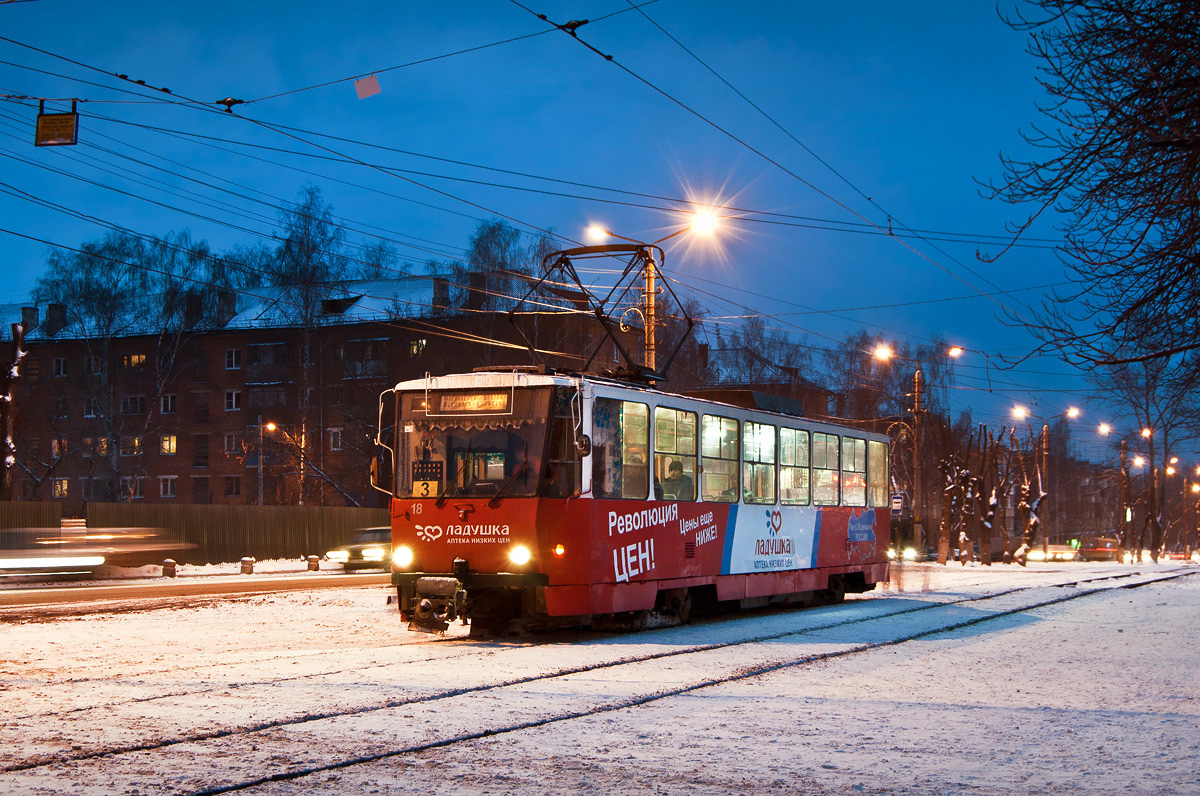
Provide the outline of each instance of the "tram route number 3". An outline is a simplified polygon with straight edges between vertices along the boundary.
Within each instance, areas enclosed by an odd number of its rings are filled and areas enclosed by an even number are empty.
[[[443,474],[443,461],[414,461],[412,465],[412,497],[435,497],[439,492]]]

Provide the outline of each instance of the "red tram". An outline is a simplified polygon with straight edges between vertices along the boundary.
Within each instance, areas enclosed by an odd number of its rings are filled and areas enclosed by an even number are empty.
[[[840,600],[845,592],[862,592],[887,579],[889,535],[888,438],[796,416],[734,406],[593,376],[544,374],[517,370],[442,376],[404,382],[381,395],[379,442],[392,458],[390,493],[393,540],[393,574],[402,618],[411,628],[440,631],[457,617],[475,629],[572,624],[638,627],[686,622],[694,600],[735,601],[746,607],[776,602],[809,603]]]

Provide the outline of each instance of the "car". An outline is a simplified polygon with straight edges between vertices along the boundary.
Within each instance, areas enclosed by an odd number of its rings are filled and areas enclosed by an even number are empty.
[[[365,527],[354,531],[350,542],[327,552],[325,558],[330,561],[341,563],[344,571],[348,573],[362,569],[391,569],[391,527]]]

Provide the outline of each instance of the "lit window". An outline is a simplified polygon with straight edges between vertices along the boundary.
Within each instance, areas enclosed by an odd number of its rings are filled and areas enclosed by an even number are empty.
[[[69,480],[66,478],[55,478],[53,481],[53,497],[57,499],[64,499],[68,497],[69,491]]]
[[[160,454],[165,455],[175,455],[177,452],[177,435],[162,435],[160,442]]]
[[[146,356],[143,354],[124,354],[122,357],[122,367],[127,370],[140,369],[144,367],[146,362]]]
[[[141,438],[138,436],[123,436],[120,438],[119,451],[120,456],[131,456],[140,454],[141,450]]]
[[[426,348],[427,340],[422,338],[413,340],[410,343],[410,356],[415,357],[422,356]]]
[[[68,441],[64,438],[57,438],[52,441],[52,453],[55,458],[60,458],[66,456],[68,452]]]
[[[239,411],[242,406],[242,394],[240,390],[227,390],[224,397],[225,403],[225,411]]]

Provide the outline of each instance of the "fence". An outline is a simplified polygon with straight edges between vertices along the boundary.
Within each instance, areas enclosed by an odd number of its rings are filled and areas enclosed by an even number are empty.
[[[61,520],[61,504],[46,502],[18,502],[0,501],[0,528],[59,528]]]
[[[390,525],[388,510],[329,507],[209,505],[116,504],[92,502],[86,506],[88,528],[139,527],[159,528],[166,539],[192,544],[196,547],[173,556],[182,563],[218,563],[236,561],[247,555],[260,559],[304,557],[311,554],[322,555],[329,549],[347,542],[354,528]],[[58,527],[60,523],[60,506],[50,503],[0,503],[0,527]]]

